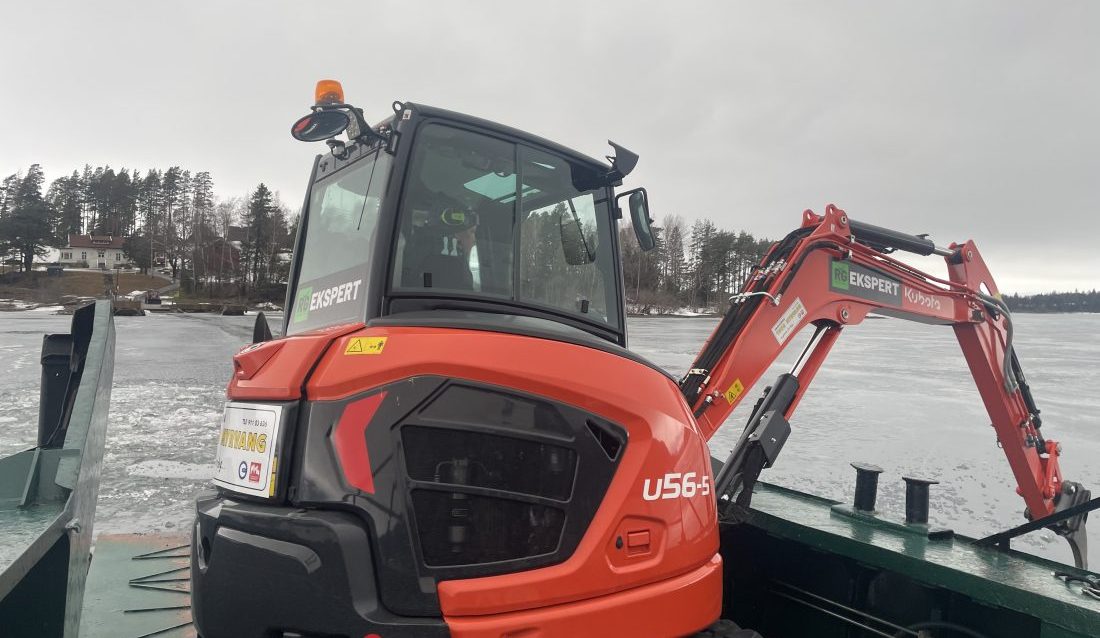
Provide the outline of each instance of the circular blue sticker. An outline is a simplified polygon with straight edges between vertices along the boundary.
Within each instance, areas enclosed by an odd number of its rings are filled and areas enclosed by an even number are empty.
[[[247,462],[242,461],[239,466],[238,471],[238,475],[241,480],[245,479],[247,475],[248,471]]]

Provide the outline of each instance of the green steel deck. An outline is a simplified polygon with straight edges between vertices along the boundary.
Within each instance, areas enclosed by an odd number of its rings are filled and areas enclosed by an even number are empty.
[[[157,535],[101,535],[97,538],[85,593],[79,636],[85,638],[193,638],[197,635],[191,623],[190,594],[189,536]]]
[[[904,525],[854,511],[851,507],[776,486],[758,483],[754,492],[751,517],[748,524],[770,535],[904,575],[918,581],[959,592],[991,606],[1016,610],[1043,619],[1042,638],[1073,636],[1100,636],[1100,601],[1082,594],[1080,585],[1069,585],[1051,574],[1056,570],[1086,574],[1071,567],[1023,553],[975,546],[972,539],[958,535],[940,540],[929,539],[926,528]]]

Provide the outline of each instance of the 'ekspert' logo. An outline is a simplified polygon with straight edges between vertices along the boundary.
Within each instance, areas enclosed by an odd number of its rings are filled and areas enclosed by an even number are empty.
[[[901,282],[897,279],[871,268],[843,260],[833,260],[831,267],[829,285],[831,290],[893,306],[900,307],[902,303]]]

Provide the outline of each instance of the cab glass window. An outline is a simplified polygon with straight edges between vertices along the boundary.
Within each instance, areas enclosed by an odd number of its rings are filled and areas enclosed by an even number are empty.
[[[586,316],[604,323],[614,324],[618,321],[609,211],[606,188],[585,189],[584,182],[588,175],[562,158],[521,146],[520,153],[523,181],[530,186],[521,204],[519,299]]]
[[[613,326],[618,326],[616,277],[612,249],[608,191],[595,170],[552,154],[478,133],[430,123],[419,130],[401,204],[392,285],[395,292],[502,299]]]
[[[393,285],[395,289],[484,295],[511,298],[513,294],[513,275],[512,271],[516,177],[514,144],[467,131],[432,124],[421,129],[413,152],[401,209],[395,258]]]
[[[337,323],[364,319],[367,296],[365,285],[374,244],[381,198],[388,178],[391,160],[389,155],[376,153],[320,180],[313,187],[308,208],[305,212],[305,240],[288,330],[290,334]]]

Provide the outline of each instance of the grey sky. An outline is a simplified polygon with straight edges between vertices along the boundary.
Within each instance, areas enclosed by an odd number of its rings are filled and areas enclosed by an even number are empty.
[[[291,140],[288,127],[307,110],[317,78],[341,79],[348,99],[376,120],[387,115],[392,99],[417,101],[478,115],[550,137],[594,156],[606,155],[608,137],[643,157],[627,184],[647,186],[655,216],[710,217],[722,227],[778,238],[799,222],[801,210],[836,202],[854,218],[911,232],[928,232],[940,243],[974,237],[1005,292],[1100,287],[1097,210],[1100,206],[1100,2],[990,2],[527,3],[519,2],[145,2],[6,3],[0,14],[0,178],[39,161],[51,180],[85,164],[146,169],[174,165],[212,172],[219,197],[240,195],[264,180],[294,209],[300,204],[315,147]],[[941,262],[927,261],[925,267],[941,273]]]

